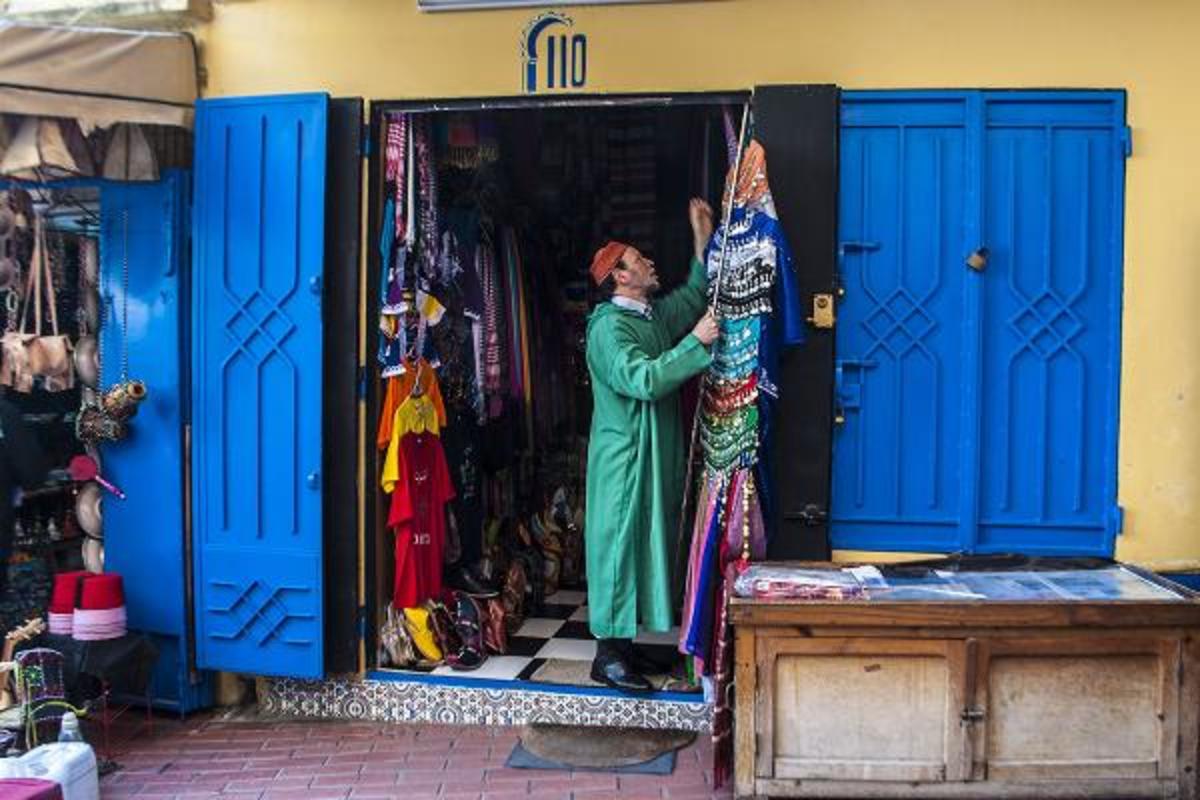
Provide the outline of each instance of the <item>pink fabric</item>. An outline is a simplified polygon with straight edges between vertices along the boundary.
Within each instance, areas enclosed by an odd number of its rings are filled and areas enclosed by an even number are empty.
[[[63,800],[62,786],[53,781],[31,778],[9,778],[0,780],[0,798],[7,800]]]
[[[394,233],[397,241],[403,241],[407,235],[407,169],[408,114],[401,114],[392,118],[387,129],[387,141],[385,153],[385,179],[394,184]]]
[[[52,611],[48,613],[48,629],[50,633],[61,635],[70,635],[73,630],[73,625],[74,613],[57,613]]]
[[[127,631],[127,618],[125,606],[113,609],[93,610],[79,609],[75,611],[72,628],[72,635],[74,639],[81,641],[98,641],[119,638],[125,635]]]

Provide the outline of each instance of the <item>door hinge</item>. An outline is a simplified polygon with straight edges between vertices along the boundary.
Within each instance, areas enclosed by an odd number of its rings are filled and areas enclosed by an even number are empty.
[[[357,367],[356,388],[356,395],[358,400],[363,400],[367,397],[368,383],[368,371],[365,366],[361,365]]]
[[[367,621],[367,610],[366,606],[359,606],[356,610],[356,627],[359,640],[364,641],[366,637]]]
[[[371,129],[370,125],[365,123],[360,125],[360,134],[358,151],[359,157],[367,158],[371,156]]]
[[[1109,511],[1106,522],[1107,533],[1112,536],[1123,535],[1124,525],[1124,508],[1119,504],[1114,504]]]
[[[828,515],[826,510],[816,503],[807,503],[800,511],[785,512],[783,516],[785,520],[802,522],[806,527],[815,527],[823,524],[827,521]]]
[[[1120,129],[1119,136],[1119,142],[1123,156],[1126,158],[1130,158],[1133,152],[1132,129],[1130,126],[1124,126]]]

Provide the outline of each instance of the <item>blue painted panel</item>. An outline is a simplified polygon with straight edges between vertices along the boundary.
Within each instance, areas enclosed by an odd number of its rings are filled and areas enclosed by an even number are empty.
[[[130,425],[127,439],[101,446],[103,472],[128,494],[124,501],[105,495],[105,569],[124,575],[130,628],[150,635],[159,651],[152,678],[154,706],[186,713],[213,705],[212,673],[193,674],[188,665],[185,573],[191,568],[185,559],[184,498],[184,423],[187,403],[186,352],[188,312],[187,259],[184,251],[188,221],[189,173],[172,171],[155,183],[101,182],[100,285],[103,313],[100,336],[101,384],[105,388],[120,380],[123,349],[127,353],[129,375],[145,382],[150,393]]]
[[[122,353],[127,351],[129,376],[144,381],[149,393],[131,422],[127,439],[102,446],[103,473],[128,494],[124,501],[107,494],[104,499],[106,569],[124,575],[129,625],[139,631],[180,636],[186,633],[184,535],[184,472],[182,352],[181,266],[182,223],[188,186],[185,173],[172,172],[156,183],[106,183],[101,186],[100,286],[103,314],[101,328],[101,386],[107,388],[120,380]]]
[[[967,190],[965,104],[961,98],[910,105],[882,100],[845,104],[841,137],[840,272],[845,294],[839,305],[835,391],[839,423],[834,437],[833,545],[839,548],[953,548],[958,540],[963,344],[961,309],[964,291],[965,203]]]
[[[840,209],[843,297],[837,329],[837,400],[843,421],[835,435],[832,540],[837,548],[1081,554],[1111,554],[1120,516],[1115,500],[1119,372],[1125,128],[1124,96],[1117,92],[852,92],[843,94]],[[968,254],[981,245],[990,251],[986,269],[975,273],[964,265]],[[923,149],[932,146],[940,154],[931,160]]]
[[[322,505],[321,496],[322,329],[320,295],[323,266],[327,99],[323,94],[265,98],[218,99],[197,103],[193,381],[197,660],[201,667],[257,674],[314,678],[323,675]]]
[[[988,100],[985,157],[988,200],[984,234],[991,249],[984,299],[983,384],[979,549],[1066,553],[1112,553],[1110,517],[1115,497],[1116,380],[1119,363],[1120,297],[1113,294],[1113,277],[1121,274],[1118,234],[1122,226],[1123,154],[1118,140],[1124,110],[1113,94],[1093,95],[1089,101],[1063,101],[1051,94],[1042,98]]]

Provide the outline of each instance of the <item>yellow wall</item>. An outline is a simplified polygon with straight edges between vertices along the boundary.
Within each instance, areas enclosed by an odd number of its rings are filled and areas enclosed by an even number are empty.
[[[742,88],[769,82],[833,82],[846,88],[1013,87],[1126,88],[1135,146],[1128,173],[1119,501],[1126,507],[1126,532],[1118,541],[1118,557],[1159,567],[1200,565],[1200,167],[1200,46],[1200,1],[1183,0],[714,0],[710,2],[564,9],[589,38],[588,91],[674,91]],[[231,0],[216,5],[214,21],[200,29],[211,96],[313,90],[378,99],[511,95],[520,93],[519,38],[532,10],[421,15],[414,0]]]

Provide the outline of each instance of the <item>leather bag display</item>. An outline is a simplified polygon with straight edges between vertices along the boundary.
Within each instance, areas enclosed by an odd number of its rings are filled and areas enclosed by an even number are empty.
[[[35,217],[35,242],[17,330],[6,333],[0,341],[0,383],[21,392],[31,392],[36,380],[40,378],[44,389],[50,392],[66,391],[74,387],[75,375],[70,338],[59,333],[56,297],[47,251],[45,231],[40,217]],[[44,300],[49,312],[51,332],[43,333],[42,310]],[[28,328],[31,306],[34,320],[32,332]]]

